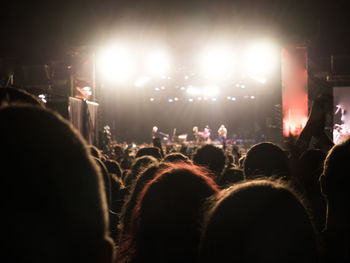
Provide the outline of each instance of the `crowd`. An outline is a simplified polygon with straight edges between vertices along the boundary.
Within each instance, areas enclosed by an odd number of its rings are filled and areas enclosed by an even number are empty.
[[[1,262],[92,262],[96,263],[161,262],[350,262],[349,231],[349,174],[350,138],[335,146],[324,132],[324,113],[322,109],[323,96],[314,101],[307,124],[298,138],[287,143],[285,149],[271,142],[262,142],[254,145],[244,154],[236,148],[225,150],[211,144],[203,144],[190,153],[185,146],[178,150],[161,146],[159,142],[134,150],[134,154],[121,145],[115,145],[112,154],[107,154],[94,145],[89,145],[70,123],[33,96],[23,91],[0,87],[0,141],[2,176],[2,215],[3,221]],[[310,147],[311,138],[318,140],[319,147]]]

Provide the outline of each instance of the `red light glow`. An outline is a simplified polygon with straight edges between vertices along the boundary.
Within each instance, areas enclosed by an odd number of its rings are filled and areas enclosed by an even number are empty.
[[[292,135],[293,136],[298,136],[306,124],[308,115],[308,105],[307,82],[307,57],[306,48],[302,47],[292,48],[282,50],[282,93],[283,99],[283,135],[286,136]]]

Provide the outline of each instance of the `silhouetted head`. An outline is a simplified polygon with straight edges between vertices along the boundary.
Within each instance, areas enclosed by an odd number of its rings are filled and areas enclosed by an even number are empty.
[[[159,161],[162,159],[162,156],[159,148],[155,147],[145,147],[138,150],[135,157],[137,158],[140,157],[147,155],[149,155],[155,158]]]
[[[111,159],[107,159],[104,163],[109,173],[115,174],[118,178],[121,178],[122,176],[122,171],[120,166],[118,162],[114,160]]]
[[[130,232],[130,227],[129,229],[131,218],[132,212],[136,205],[137,199],[140,193],[148,182],[152,180],[156,175],[159,170],[168,167],[168,165],[164,163],[159,164],[154,164],[149,166],[135,178],[130,188],[130,193],[126,196],[121,210],[120,217],[120,221],[118,227],[120,231],[119,243],[122,243],[125,238],[126,238],[125,234]]]
[[[200,262],[318,262],[318,250],[313,225],[303,204],[295,194],[283,184],[259,179],[233,186],[223,191],[217,201],[214,201],[206,216],[200,248]]]
[[[243,181],[244,179],[244,174],[242,170],[237,168],[231,167],[226,169],[225,169],[221,175],[220,175],[218,180],[218,184],[221,188],[225,188],[233,184],[235,184]]]
[[[5,88],[0,88],[0,106],[2,106],[15,103],[24,103],[39,106],[45,108],[45,105],[39,98],[32,94],[24,90],[19,88],[14,88],[9,87]]]
[[[223,170],[225,165],[225,155],[223,150],[213,145],[209,144],[207,144],[197,149],[193,156],[193,162],[198,165],[204,166],[208,168],[217,175],[218,177]]]
[[[184,163],[177,163],[173,164],[169,164],[170,167],[163,169],[145,186],[140,194],[139,199],[133,213],[131,230],[132,228],[131,240],[129,240],[129,246],[124,247],[124,251],[134,251],[135,254],[130,256],[136,258],[136,260],[158,262],[193,262],[196,256],[200,233],[199,225],[202,209],[202,205],[205,199],[218,193],[218,189],[214,181],[208,176],[202,168]]]
[[[124,183],[127,188],[130,189],[134,179],[149,166],[158,163],[158,160],[152,156],[148,155],[144,155],[146,156],[137,157],[133,162],[131,166],[131,168],[127,174],[125,180],[124,178]]]
[[[321,188],[322,192],[325,196],[328,201],[328,205],[331,206],[333,211],[340,215],[344,216],[349,219],[350,217],[350,207],[349,202],[345,202],[345,200],[349,200],[350,195],[349,192],[350,174],[349,170],[350,158],[350,137],[348,139],[339,144],[335,145],[328,153],[324,163],[324,169],[322,174],[320,178],[321,184]]]
[[[278,176],[276,177],[288,176],[289,172],[289,162],[288,158],[286,154],[278,145],[268,142],[263,142],[255,145],[250,148],[247,152],[243,165],[246,178],[250,178],[262,175],[263,176]]]
[[[89,149],[85,141],[69,122],[65,120],[58,114],[40,107],[24,105],[22,106],[8,106],[0,109],[0,137],[2,186],[6,191],[1,191],[3,228],[2,233],[4,251],[1,255],[1,262],[99,262],[111,259],[112,251],[112,243],[108,231],[108,218],[106,197],[103,185],[103,179],[99,167],[90,154]]]
[[[174,162],[181,161],[186,162],[190,164],[192,163],[192,162],[189,157],[186,156],[186,155],[179,152],[173,152],[166,155],[163,160],[165,162]]]
[[[97,146],[93,145],[89,145],[91,155],[101,160],[102,158],[102,153],[101,151]]]

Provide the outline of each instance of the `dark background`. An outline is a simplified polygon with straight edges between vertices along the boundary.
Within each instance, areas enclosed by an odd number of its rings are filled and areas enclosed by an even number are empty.
[[[6,0],[1,2],[1,12],[0,21],[1,31],[0,56],[15,56],[27,61],[42,62],[62,56],[67,48],[73,45],[90,45],[97,44],[116,34],[120,35],[131,34],[141,39],[154,38],[158,37],[167,40],[180,48],[195,46],[198,42],[206,38],[228,33],[233,36],[272,35],[283,41],[307,42],[310,49],[316,54],[324,55],[349,52],[350,41],[349,32],[348,6],[347,1],[296,1],[260,0],[230,1],[218,0],[214,1],[202,0],[174,1],[156,0],[140,1],[132,0],[114,1],[110,0],[52,1],[26,1]]]

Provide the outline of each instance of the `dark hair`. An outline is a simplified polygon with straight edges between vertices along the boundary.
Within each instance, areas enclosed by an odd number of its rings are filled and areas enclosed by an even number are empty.
[[[98,249],[105,240],[109,240],[107,205],[102,176],[99,167],[90,154],[87,144],[78,132],[69,122],[53,111],[36,106],[26,105],[17,105],[0,108],[0,140],[2,171],[2,185],[7,189],[6,193],[2,191],[2,200],[6,200],[2,207],[2,216],[6,223],[6,228],[1,234],[6,238],[5,247],[7,252],[2,254],[2,262],[7,262],[3,257],[10,255],[10,262],[26,261],[31,262],[97,262],[100,255]]]
[[[223,191],[218,200],[213,202],[212,207],[208,210],[204,224],[202,239],[200,247],[200,262],[318,262],[318,251],[316,235],[313,224],[303,203],[293,190],[281,182],[271,181],[263,179],[257,179],[235,185]]]
[[[263,142],[254,145],[248,150],[244,162],[244,172],[246,178],[250,178],[261,175],[264,176],[273,176],[280,177],[289,175],[289,162],[288,157],[284,151],[277,145],[273,143],[269,142]]]
[[[192,163],[192,160],[191,162],[190,158],[183,154],[179,152],[173,152],[168,154],[164,157],[163,161],[166,162],[172,162],[183,161],[188,163]]]
[[[10,87],[6,87],[4,88],[0,88],[0,106],[5,106],[10,104],[19,103],[24,104],[22,103],[38,106],[45,108],[45,105],[39,98],[23,89],[19,88]]]
[[[335,200],[341,200],[341,202],[336,202],[337,204],[344,203],[345,206],[344,200],[347,200],[349,196],[349,189],[348,189],[350,181],[349,175],[350,145],[350,136],[349,138],[338,144],[332,147],[332,148],[328,153],[325,160],[324,165],[323,173],[324,181],[324,186],[322,190],[328,200],[332,202],[333,206]],[[349,212],[349,206],[347,203],[347,209]]]
[[[137,158],[140,157],[147,155],[149,155],[155,158],[159,161],[163,158],[162,157],[160,149],[156,147],[145,147],[138,150],[135,157]]]
[[[225,165],[225,155],[223,150],[211,144],[207,144],[197,149],[196,150],[193,156],[193,160],[195,164],[207,167],[209,169],[214,172],[218,177],[223,170]],[[214,179],[217,180],[217,178]]]
[[[178,162],[169,165],[170,167],[160,170],[153,180],[147,183],[140,194],[137,204],[133,211],[131,228],[129,237],[122,245],[117,256],[117,262],[124,262],[125,260],[132,259],[157,262],[184,262],[193,261],[195,257],[200,234],[198,225],[201,213],[201,206],[203,201],[213,195],[218,193],[219,191],[215,183],[211,178],[207,176],[205,170],[197,166]]]
[[[147,183],[155,177],[157,172],[161,169],[168,167],[167,164],[162,163],[160,164],[155,164],[151,165],[136,177],[132,184],[130,189],[130,193],[126,196],[121,210],[119,223],[118,228],[120,232],[118,242],[120,245],[126,237],[126,233],[130,233],[130,224],[133,210],[136,205],[138,196],[141,192]]]

